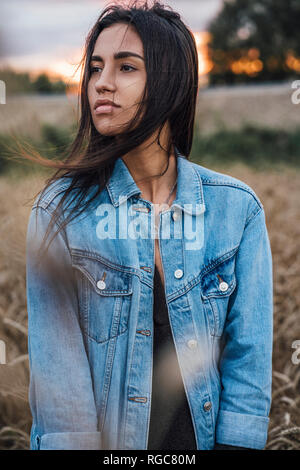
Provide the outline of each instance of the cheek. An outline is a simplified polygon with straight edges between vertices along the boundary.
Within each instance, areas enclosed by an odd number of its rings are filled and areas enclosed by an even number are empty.
[[[88,83],[87,88],[87,95],[89,103],[90,103],[95,100],[95,95],[96,97],[97,93],[95,89],[95,81],[91,78]]]
[[[145,82],[144,78],[139,75],[139,76],[132,77],[134,76],[123,78],[122,82],[120,81],[118,87],[125,101],[129,102],[134,103],[141,99],[142,94],[145,87]]]
[[[126,102],[126,107],[129,114],[132,115],[136,113],[139,106],[140,106],[143,92],[143,88],[138,86],[139,85],[134,85],[136,86],[132,87],[131,91],[127,93]]]
[[[90,80],[87,87],[87,95],[89,103],[91,102],[92,93],[92,89],[91,82]]]

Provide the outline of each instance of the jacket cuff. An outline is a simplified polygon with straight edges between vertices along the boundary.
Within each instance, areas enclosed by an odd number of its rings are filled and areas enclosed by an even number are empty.
[[[49,433],[43,434],[39,436],[39,442],[38,446],[36,450],[101,450],[101,432],[63,432],[61,433]]]
[[[247,414],[242,414],[223,410],[219,410],[216,429],[216,441],[218,443],[257,449],[262,449],[266,446],[268,432],[269,418],[265,416],[259,416]]]

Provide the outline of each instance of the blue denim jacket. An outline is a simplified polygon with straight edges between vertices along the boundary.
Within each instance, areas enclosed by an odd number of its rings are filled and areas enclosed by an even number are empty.
[[[36,198],[29,220],[27,235],[27,277],[28,341],[30,368],[29,401],[33,419],[30,440],[30,449],[147,449],[151,400],[153,337],[153,285],[154,265],[153,204],[139,197],[141,193],[123,160],[119,158],[116,163],[110,181],[85,212],[73,221],[54,238],[46,255],[36,264],[37,254],[52,213],[70,181],[63,177],[50,185],[38,205]],[[273,315],[272,259],[263,206],[255,192],[244,182],[189,161],[176,149],[178,181],[176,197],[170,208],[160,213],[159,244],[165,281],[166,299],[173,338],[192,419],[198,449],[211,450],[216,443],[262,449],[266,445],[271,399]],[[55,227],[54,233],[70,209],[65,209]]]

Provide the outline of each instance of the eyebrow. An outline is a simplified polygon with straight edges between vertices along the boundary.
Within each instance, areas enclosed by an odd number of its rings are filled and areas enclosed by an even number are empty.
[[[115,53],[113,57],[116,60],[133,56],[134,57],[136,57],[144,61],[144,58],[138,54],[133,52],[127,51],[122,51]],[[103,60],[101,56],[97,55],[93,55],[91,58],[91,62],[94,61],[99,61],[103,62]]]

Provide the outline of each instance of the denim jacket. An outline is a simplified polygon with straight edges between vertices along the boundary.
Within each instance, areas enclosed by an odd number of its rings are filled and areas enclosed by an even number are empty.
[[[54,209],[70,182],[65,176],[52,183],[38,203],[36,198],[30,215],[27,233],[26,267],[28,319],[28,344],[30,368],[29,402],[33,419],[30,438],[30,449],[147,449],[151,401],[153,337],[153,283],[155,256],[155,238],[153,234],[154,204],[140,197],[141,192],[123,160],[119,157],[107,185],[84,212],[68,224],[51,242],[47,254],[38,259],[38,251]],[[260,449],[266,445],[271,399],[272,363],[273,306],[272,259],[263,205],[253,190],[242,181],[191,162],[175,148],[178,178],[176,197],[170,208],[160,213],[158,238],[165,281],[166,299],[172,334],[192,419],[198,449],[211,450],[216,443]],[[53,232],[57,230],[70,208],[64,208]],[[89,194],[97,187],[91,186]]]

